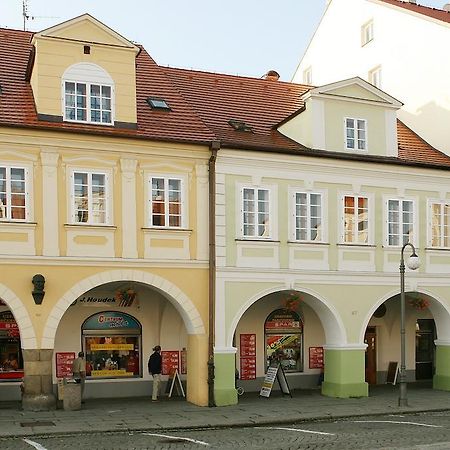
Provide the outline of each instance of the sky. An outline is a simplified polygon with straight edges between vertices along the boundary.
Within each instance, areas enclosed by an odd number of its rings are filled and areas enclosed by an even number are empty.
[[[29,31],[38,31],[85,13],[90,14],[131,41],[142,44],[157,63],[161,65],[256,77],[261,77],[269,70],[276,70],[286,82],[290,80],[316,28],[325,9],[326,0],[75,0],[27,0],[29,19],[26,26]],[[0,27],[23,29],[22,0],[0,0]],[[441,9],[447,0],[418,0],[420,4]]]

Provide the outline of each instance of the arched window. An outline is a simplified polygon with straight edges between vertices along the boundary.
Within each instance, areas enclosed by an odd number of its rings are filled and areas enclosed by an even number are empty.
[[[95,379],[103,378],[142,377],[142,356],[141,343],[142,327],[138,320],[128,314],[116,311],[106,311],[92,315],[85,320],[82,326],[83,349],[86,355],[86,370],[87,376]]]
[[[90,63],[78,63],[68,68],[63,75],[62,82],[62,108],[64,121],[68,121],[88,123],[108,125],[113,125],[114,121],[114,82],[108,73],[98,65]]]
[[[303,371],[303,323],[298,313],[287,309],[277,309],[268,316],[265,322],[266,368],[274,363],[280,363],[285,372],[299,372]]]

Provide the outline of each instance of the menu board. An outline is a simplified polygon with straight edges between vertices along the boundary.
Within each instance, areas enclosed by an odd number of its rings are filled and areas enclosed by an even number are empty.
[[[247,380],[256,379],[256,334],[240,334],[240,379]]]
[[[183,348],[183,350],[181,352],[181,374],[187,374],[187,352],[185,348]]]
[[[72,368],[73,362],[75,358],[75,352],[58,352],[55,354],[56,362],[56,378],[67,378],[72,377]]]
[[[172,373],[176,370],[179,370],[179,364],[180,360],[179,355],[179,351],[163,351],[161,352],[162,360],[162,375],[168,375]]]
[[[323,347],[309,347],[309,368],[312,369],[323,369],[324,367]]]

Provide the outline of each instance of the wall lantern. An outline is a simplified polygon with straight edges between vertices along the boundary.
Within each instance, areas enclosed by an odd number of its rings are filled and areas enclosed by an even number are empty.
[[[36,305],[40,305],[42,303],[45,293],[44,289],[45,281],[45,277],[41,274],[35,274],[32,279],[32,281],[34,288],[32,292],[32,294],[34,301]]]

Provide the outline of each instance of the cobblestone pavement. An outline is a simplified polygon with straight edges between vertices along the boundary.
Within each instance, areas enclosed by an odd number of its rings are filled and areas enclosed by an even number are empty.
[[[111,432],[99,434],[95,433],[87,435],[57,436],[0,439],[1,450],[20,449],[56,450],[86,448],[94,450],[119,449],[199,449],[203,448],[226,449],[284,449],[363,450],[367,449],[376,450],[404,450],[421,449],[437,450],[450,449],[450,412],[407,415],[364,416],[358,418],[269,426],[203,429],[174,431],[162,431],[117,433]]]
[[[409,407],[398,407],[398,386],[389,385],[372,388],[369,397],[361,398],[338,399],[322,396],[319,390],[295,391],[292,398],[283,396],[278,392],[274,392],[269,399],[260,398],[257,393],[245,394],[239,398],[239,405],[213,408],[199,407],[177,398],[163,399],[156,404],[151,402],[150,398],[112,399],[88,399],[80,411],[68,411],[60,410],[36,413],[21,411],[18,403],[10,404],[0,401],[0,437],[30,437],[81,433],[85,435],[107,432],[127,432],[171,430],[190,430],[207,427],[218,428],[273,425],[277,424],[306,423],[318,420],[348,418],[368,415],[407,414],[429,411],[450,410],[450,392],[432,390],[428,385],[416,384],[408,387]]]

